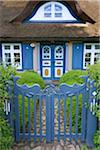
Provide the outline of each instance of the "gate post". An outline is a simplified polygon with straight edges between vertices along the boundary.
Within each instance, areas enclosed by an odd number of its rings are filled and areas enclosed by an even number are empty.
[[[93,91],[97,90],[96,89],[94,86],[94,81],[91,81],[91,83],[89,83],[89,98],[88,103],[89,105],[87,117],[87,129],[86,138],[86,142],[88,147],[93,147],[94,145],[93,140],[94,134],[96,130],[97,124],[97,120],[95,114],[94,116],[93,107],[93,96],[92,95]]]

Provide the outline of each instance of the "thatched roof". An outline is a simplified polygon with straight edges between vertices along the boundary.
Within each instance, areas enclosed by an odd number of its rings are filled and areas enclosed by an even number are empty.
[[[100,7],[100,1],[98,0],[77,0],[79,7],[90,19],[96,22],[97,23],[88,23],[84,25],[75,25],[63,23],[64,24],[55,24],[57,23],[51,24],[53,23],[45,24],[37,24],[39,23],[31,24],[24,24],[20,21],[18,22],[12,20],[16,20],[16,18],[20,18],[21,14],[25,11],[26,7],[28,7],[30,2],[25,0],[11,0],[13,1],[5,0],[1,1],[0,2],[0,40],[3,41],[34,41],[57,40],[61,41],[74,40],[78,40],[82,39],[83,40],[98,40],[98,38],[100,35],[100,11],[99,13]],[[40,1],[33,1],[32,3],[35,5]],[[65,1],[68,2],[68,0]],[[69,0],[72,1],[74,0]]]

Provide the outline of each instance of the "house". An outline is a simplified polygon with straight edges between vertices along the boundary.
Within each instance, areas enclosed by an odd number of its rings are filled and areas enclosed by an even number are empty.
[[[72,69],[86,69],[87,66],[95,63],[100,57],[100,45],[99,41],[100,33],[99,26],[100,28],[100,11],[99,13],[100,5],[100,1],[96,0],[95,1],[91,0],[84,1],[76,0],[63,0],[57,1],[53,0],[49,1],[44,1],[38,0],[28,1],[22,0],[20,1],[0,1],[0,59],[7,65],[11,64],[17,67],[18,70],[33,70],[37,72],[45,79],[55,80],[60,78],[64,73]]]

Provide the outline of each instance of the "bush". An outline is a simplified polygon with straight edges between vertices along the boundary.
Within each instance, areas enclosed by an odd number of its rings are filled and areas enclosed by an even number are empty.
[[[100,131],[99,130],[97,131],[96,132],[94,136],[94,143],[96,146],[100,146]]]
[[[99,89],[100,85],[100,62],[98,62],[98,63],[91,66],[90,66],[88,70],[87,69],[89,76],[90,74],[90,78],[95,80],[97,89],[97,99],[100,99],[100,87]]]
[[[71,85],[77,83],[77,84],[81,84],[85,81],[79,76],[87,75],[88,74],[87,71],[77,70],[73,70],[68,72],[63,75],[62,76],[60,79],[59,83],[62,84],[60,83],[65,83]]]
[[[11,146],[13,145],[13,141],[14,142],[12,129],[11,129],[9,124],[8,124],[6,120],[1,117],[0,118],[0,149],[3,150],[11,150]]]
[[[100,62],[98,62],[98,63],[93,65],[89,67],[88,72],[90,76],[90,78],[95,80],[96,83],[97,93],[96,97],[97,101],[98,101],[100,100]],[[94,136],[94,143],[96,147],[95,150],[99,150],[100,144],[100,131],[97,130]],[[98,102],[98,106],[97,104],[94,109],[96,116],[98,120],[98,128],[96,129],[99,129],[100,115],[100,103]]]
[[[16,72],[15,68],[10,67],[12,66],[7,66],[1,65],[0,68],[0,148],[3,150],[10,150],[14,140],[13,137],[12,130],[10,126],[7,122],[5,117],[4,108],[4,104],[5,100],[9,100],[9,96],[8,91],[9,83],[9,81],[11,85],[13,83],[11,75],[13,74],[14,76],[16,73]]]
[[[29,85],[27,86],[32,86],[34,84],[39,84],[42,89],[43,87],[44,89],[45,85],[44,81],[41,76],[39,76],[36,72],[32,71],[27,71],[23,72],[18,72],[17,75],[18,76],[22,77],[16,82],[21,85],[24,84]]]
[[[0,99],[3,103],[5,100],[9,100],[8,90],[9,84],[10,81],[12,85],[12,79],[11,75],[13,74],[14,76],[16,73],[16,72],[15,68],[10,67],[12,66],[7,66],[1,65],[0,68]]]

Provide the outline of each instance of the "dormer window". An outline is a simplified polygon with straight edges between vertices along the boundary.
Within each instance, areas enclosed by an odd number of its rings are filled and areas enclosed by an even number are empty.
[[[29,20],[31,22],[81,22],[80,19],[79,20],[77,16],[75,16],[75,14],[71,12],[73,11],[69,9],[71,8],[67,8],[67,6],[66,6],[60,2],[46,2],[46,3],[39,7],[37,11],[35,13]]]
[[[52,4],[48,4],[48,5],[44,7],[44,17],[53,17],[51,18],[58,17],[62,17],[62,7],[59,5],[54,3]]]

